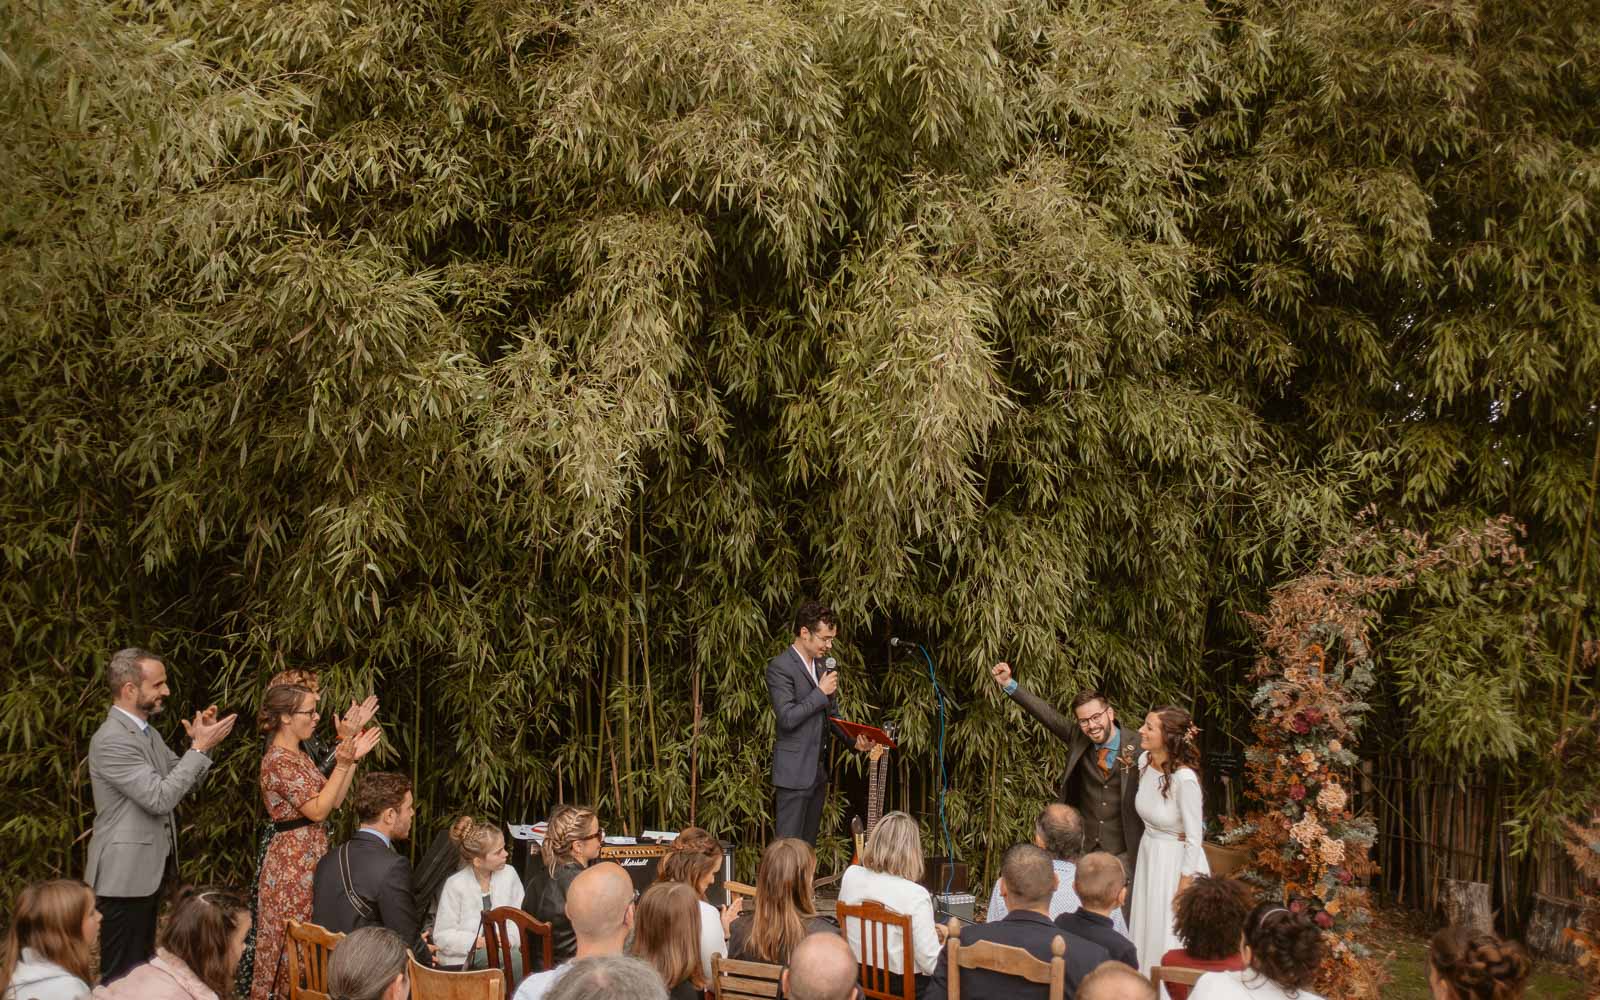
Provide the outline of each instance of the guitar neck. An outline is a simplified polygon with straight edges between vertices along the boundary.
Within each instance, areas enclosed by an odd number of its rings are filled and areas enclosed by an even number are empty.
[[[875,827],[881,817],[885,787],[885,774],[887,766],[887,753],[869,762],[869,770],[868,821],[867,830],[869,834]]]

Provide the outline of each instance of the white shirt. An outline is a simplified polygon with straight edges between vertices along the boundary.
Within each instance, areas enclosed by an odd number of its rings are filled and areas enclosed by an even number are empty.
[[[525,978],[513,996],[513,1000],[542,1000],[555,985],[568,971],[570,963],[564,963],[553,969],[536,973]]]
[[[896,912],[911,917],[912,950],[917,972],[929,976],[936,970],[942,949],[935,929],[932,899],[927,889],[905,878],[872,870],[860,865],[851,865],[841,879],[838,902],[853,905],[869,900],[879,903]],[[903,973],[904,946],[899,928],[888,927],[885,937],[889,973]],[[858,962],[862,960],[861,920],[843,920],[847,940]]]
[[[113,705],[112,708],[121,713],[133,721],[141,733],[148,729],[149,725],[148,720],[139,717],[117,705]]]
[[[1259,973],[1248,971],[1208,972],[1201,976],[1190,994],[1191,1000],[1291,1000],[1289,992]],[[1305,989],[1299,989],[1292,1000],[1324,1000],[1319,995]]]
[[[457,965],[465,962],[482,930],[483,914],[482,899],[484,895],[473,870],[469,867],[459,870],[448,878],[442,886],[432,936],[438,950],[437,960],[440,965]],[[521,907],[524,895],[524,888],[515,870],[507,864],[491,874],[489,893],[491,907]]]
[[[704,900],[699,900],[699,910],[701,921],[700,940],[703,974],[707,983],[712,982],[712,957],[717,954],[727,955],[727,946],[719,913],[716,907]]]
[[[1049,915],[1052,920],[1063,913],[1074,913],[1083,906],[1074,888],[1076,867],[1074,862],[1057,859],[1052,859],[1053,868],[1058,878],[1058,884],[1049,906]],[[1009,912],[1000,893],[1000,883],[998,879],[993,886],[989,905],[985,918],[985,922],[999,922]],[[1116,908],[1112,914],[1113,928],[1125,937],[1130,934],[1121,908]]]

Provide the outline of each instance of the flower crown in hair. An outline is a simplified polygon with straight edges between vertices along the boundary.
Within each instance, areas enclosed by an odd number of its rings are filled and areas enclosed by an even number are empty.
[[[1201,731],[1199,727],[1191,723],[1186,731],[1184,738],[1184,742],[1192,746],[1197,746],[1197,742]]]

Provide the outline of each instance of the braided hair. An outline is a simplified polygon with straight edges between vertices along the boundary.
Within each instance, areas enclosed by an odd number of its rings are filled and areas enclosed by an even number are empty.
[[[1484,932],[1465,927],[1452,926],[1439,931],[1429,943],[1429,960],[1432,970],[1458,1000],[1516,1000],[1524,996],[1525,985],[1531,973],[1531,962],[1528,954],[1520,943],[1503,939],[1491,932]]]

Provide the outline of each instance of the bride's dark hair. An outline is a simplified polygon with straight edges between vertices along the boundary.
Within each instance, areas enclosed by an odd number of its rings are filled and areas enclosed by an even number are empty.
[[[1165,765],[1158,768],[1161,772],[1160,790],[1164,798],[1169,794],[1172,773],[1181,767],[1189,767],[1198,775],[1201,768],[1198,733],[1189,712],[1181,708],[1169,705],[1154,709],[1152,714],[1156,715],[1161,726],[1163,745],[1166,755]]]

